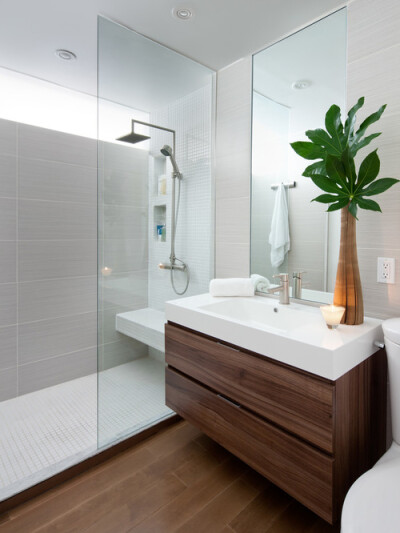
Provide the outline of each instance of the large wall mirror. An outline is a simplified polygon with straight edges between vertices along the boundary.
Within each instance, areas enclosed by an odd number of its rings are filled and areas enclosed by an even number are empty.
[[[307,139],[305,135],[306,130],[324,127],[325,112],[333,104],[338,104],[343,111],[346,107],[346,9],[342,9],[256,54],[253,58],[253,116],[252,139],[252,196],[251,219],[251,272],[267,278],[272,285],[278,283],[272,277],[281,272],[287,272],[293,282],[293,273],[302,272],[302,289],[294,295],[292,286],[292,296],[313,301],[332,302],[338,257],[340,232],[340,212],[326,213],[326,205],[310,201],[321,193],[310,179],[302,176],[306,161],[298,156],[290,146],[290,142]]]

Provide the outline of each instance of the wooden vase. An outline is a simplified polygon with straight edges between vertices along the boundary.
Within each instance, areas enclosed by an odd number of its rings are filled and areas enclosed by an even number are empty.
[[[358,263],[356,237],[356,220],[350,213],[347,206],[341,210],[341,230],[339,258],[334,295],[334,305],[343,306],[346,310],[343,316],[341,323],[349,325],[358,325],[363,323],[364,319],[364,312],[362,290]]]

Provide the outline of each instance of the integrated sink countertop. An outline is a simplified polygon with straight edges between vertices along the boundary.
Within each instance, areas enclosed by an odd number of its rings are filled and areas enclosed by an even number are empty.
[[[379,349],[373,343],[383,339],[382,320],[365,317],[364,324],[357,326],[340,325],[337,330],[328,330],[319,308],[295,303],[288,305],[280,305],[276,299],[261,296],[247,297],[214,297],[207,293],[199,295],[170,301],[166,303],[166,319],[170,321],[238,346],[269,357],[328,379],[335,380],[356,366]]]

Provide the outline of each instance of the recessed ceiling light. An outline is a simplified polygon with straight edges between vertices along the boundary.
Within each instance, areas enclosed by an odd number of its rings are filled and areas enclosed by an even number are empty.
[[[176,18],[180,19],[181,20],[188,20],[193,17],[193,13],[192,10],[186,7],[177,7],[172,9],[172,15]]]
[[[311,83],[309,80],[298,80],[294,82],[293,82],[291,86],[292,89],[297,90],[302,90],[307,88],[310,87]]]
[[[77,55],[72,52],[68,50],[64,49],[57,49],[55,52],[55,54],[58,58],[63,60],[66,61],[73,61],[77,59]]]

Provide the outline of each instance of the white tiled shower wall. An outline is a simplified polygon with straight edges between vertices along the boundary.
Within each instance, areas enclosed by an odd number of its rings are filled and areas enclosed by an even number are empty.
[[[150,122],[176,130],[176,160],[183,177],[181,184],[181,194],[176,237],[176,256],[188,265],[190,272],[190,281],[186,296],[207,292],[210,277],[213,277],[213,198],[211,172],[211,137],[212,133],[211,120],[212,92],[210,84],[169,105],[166,109],[162,109],[152,113]],[[171,232],[171,167],[168,161],[166,165],[167,179],[167,191],[166,242],[159,243],[154,237],[153,207],[155,202],[163,201],[163,197],[154,199],[157,184],[151,182],[154,176],[149,177],[151,185],[148,236],[149,240],[148,297],[149,307],[164,310],[164,302],[178,297],[172,289],[170,281],[170,271],[158,269],[158,263],[169,261]],[[158,157],[160,148],[165,144],[172,144],[172,135],[153,133],[151,144],[152,154]],[[184,287],[185,275],[178,271],[175,276],[178,291]]]

